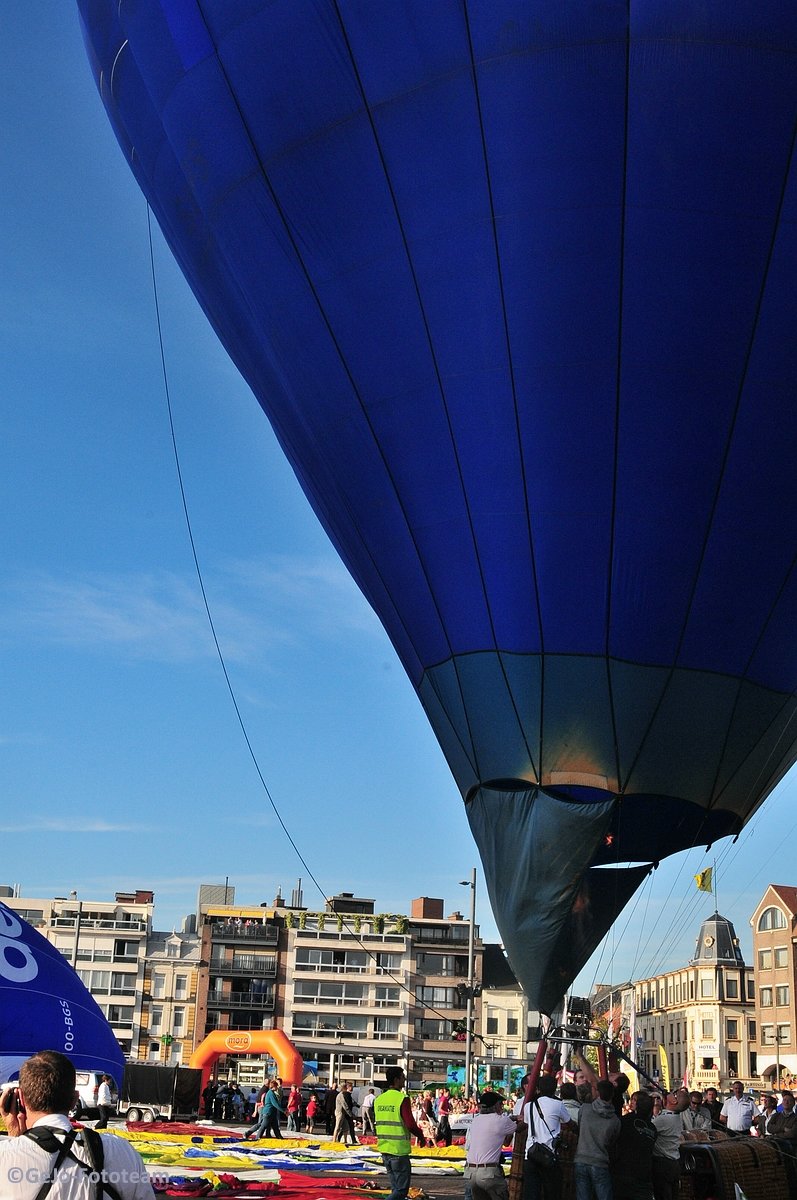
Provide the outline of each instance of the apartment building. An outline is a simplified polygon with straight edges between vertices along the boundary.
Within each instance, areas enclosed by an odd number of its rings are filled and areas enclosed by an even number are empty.
[[[411,939],[412,969],[412,991],[409,999],[412,1034],[407,1054],[409,1087],[419,1087],[425,1083],[433,1088],[447,1082],[463,1083],[465,1063],[465,1023],[467,1012],[466,986],[469,975],[469,924],[458,910],[444,918],[444,900],[422,896],[412,901],[408,929]],[[474,930],[474,952],[473,975],[476,994],[473,1003],[473,1029],[475,1034],[481,1033],[483,945],[476,926]],[[474,1052],[478,1042],[474,1039]]]
[[[386,1064],[405,1063],[412,1038],[408,1001],[412,964],[406,916],[375,912],[375,900],[342,893],[332,897],[322,912],[302,908],[285,910],[284,919],[287,927],[286,988],[282,1027],[303,1055],[311,1073],[324,1082],[346,1079],[359,1086],[381,1077]]]
[[[201,944],[196,933],[173,932],[154,932],[148,937],[143,985],[141,1028],[137,1051],[138,1060],[164,1065],[187,1064],[195,1047],[196,1015]]]
[[[476,1039],[477,1076],[480,1087],[515,1088],[526,1071],[527,1059],[535,1053],[540,1034],[540,1014],[534,1010],[529,1010],[527,998],[514,975],[501,944],[485,943],[483,949],[483,971],[481,1005],[481,1033]]]
[[[687,1086],[702,1089],[709,1086],[727,1089],[734,1078],[755,1082],[757,1063],[750,1039],[755,1030],[755,982],[752,968],[745,963],[733,923],[716,912],[702,923],[696,942],[695,954],[688,966],[634,983],[635,1031],[640,1064],[651,1076],[659,1074],[659,1046],[663,1046],[667,1055],[670,1079],[673,1085],[685,1080]]]
[[[198,1043],[213,1030],[258,1030],[274,1028],[279,984],[284,987],[285,924],[272,907],[235,905],[233,887],[224,887],[225,902],[218,902],[213,886],[202,885],[197,906],[197,931],[200,947],[194,1042]],[[241,1059],[231,1055],[229,1060],[220,1059],[217,1069],[221,1074],[232,1073],[245,1084],[263,1082],[266,1064],[258,1057]]]
[[[113,901],[99,901],[79,898],[74,891],[67,897],[39,898],[15,895],[11,887],[2,887],[0,896],[5,904],[38,929],[71,963],[107,1018],[125,1056],[136,1056],[141,1033],[144,978],[148,939],[151,933],[154,898],[152,891],[117,892]]]
[[[797,1088],[797,1061],[795,993],[797,986],[797,959],[795,953],[795,941],[797,937],[797,887],[770,884],[752,915],[751,921],[756,982],[755,1004],[757,1028],[753,1030],[752,1044],[759,1074],[768,1087]]]

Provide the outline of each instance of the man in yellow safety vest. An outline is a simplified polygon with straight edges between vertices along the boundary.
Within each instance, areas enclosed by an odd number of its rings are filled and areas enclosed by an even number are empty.
[[[405,1081],[404,1071],[399,1067],[387,1067],[385,1074],[385,1090],[375,1099],[374,1108],[377,1142],[392,1191],[388,1200],[406,1200],[410,1185],[411,1177],[410,1155],[411,1151],[410,1135],[418,1137],[422,1146],[426,1145],[425,1135],[416,1123],[412,1113],[410,1101],[403,1089]]]

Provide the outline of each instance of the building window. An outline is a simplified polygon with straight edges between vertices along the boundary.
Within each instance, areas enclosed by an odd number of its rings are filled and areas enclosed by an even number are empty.
[[[154,1033],[159,1033],[162,1023],[163,1009],[159,1007],[154,1007],[151,1009],[150,1024],[150,1030]]]
[[[758,953],[758,962],[759,970],[769,970],[772,966],[772,950],[768,948],[764,949],[760,949]]]
[[[755,981],[752,976],[747,979],[747,997],[750,1001],[755,999]]]
[[[488,1015],[486,1019],[486,1031],[487,1035],[498,1035],[499,1030],[498,1027],[498,1017]]]
[[[107,1018],[110,1024],[132,1024],[134,1010],[132,1006],[115,1005],[113,1004],[108,1006]]]
[[[756,1040],[757,1032],[756,1022],[753,1018],[748,1021],[748,1036],[749,1040],[754,1041]]]
[[[184,1027],[185,1009],[175,1007],[173,1014],[172,1027],[175,1033],[182,1032]]]
[[[513,1016],[507,1016],[507,1027],[506,1032],[508,1036],[516,1036],[518,1033],[518,1018]]]
[[[114,961],[124,961],[135,962],[138,958],[139,943],[135,941],[116,939],[114,943],[114,948],[113,955]]]
[[[714,1023],[713,1018],[704,1018],[702,1021],[702,1038],[713,1038],[714,1034]]]
[[[738,978],[734,976],[727,976],[725,982],[726,999],[738,999],[739,993],[739,987]]]
[[[167,944],[166,950],[168,958],[175,958],[179,957],[179,952],[180,946],[176,943],[171,942]]]
[[[791,1043],[791,1028],[789,1024],[779,1024],[777,1027],[777,1036],[779,1045],[787,1045]]]
[[[514,1046],[507,1046],[505,1052],[506,1057],[514,1059],[518,1057],[518,1048]]]
[[[738,1051],[732,1050],[728,1050],[728,1071],[730,1076],[738,1076]]]
[[[738,1019],[732,1019],[728,1018],[726,1022],[726,1035],[729,1040],[738,1040],[739,1034],[738,1024]]]
[[[783,968],[788,966],[788,951],[787,947],[776,947],[774,950],[774,964],[776,968]]]
[[[149,1045],[149,1059],[156,1062],[159,1060],[161,1047],[159,1043],[154,1042]]]
[[[773,1002],[773,996],[772,987],[769,986],[760,988],[760,1007],[771,1007]]]
[[[758,1076],[757,1063],[757,1051],[750,1051],[749,1060],[750,1058],[750,1072],[752,1076]]]
[[[788,1006],[790,1002],[790,994],[788,985],[778,985],[775,989],[775,1001],[777,1006]]]
[[[180,1000],[186,1000],[188,997],[188,977],[184,975],[177,975],[175,979],[175,999]]]
[[[114,972],[111,975],[111,991],[115,994],[127,994],[131,995],[135,994],[136,975],[132,973]]]
[[[700,992],[701,998],[713,998],[714,994],[714,982],[713,978],[707,977],[701,977],[700,984]]]
[[[761,1025],[761,1046],[772,1046],[775,1044],[774,1033],[774,1025]]]
[[[418,985],[415,990],[416,1000],[420,1003],[434,1007],[440,1007],[451,1008],[458,1007],[458,994],[456,988],[450,987],[427,985]],[[398,995],[398,989],[394,987],[393,991]]]
[[[165,975],[162,973],[153,973],[152,978],[152,992],[153,998],[160,999],[165,998]]]
[[[787,928],[787,921],[782,911],[776,907],[768,907],[762,914],[758,923],[758,931],[764,931]]]

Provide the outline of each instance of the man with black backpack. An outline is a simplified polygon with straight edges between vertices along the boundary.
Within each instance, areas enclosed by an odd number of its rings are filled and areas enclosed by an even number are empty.
[[[113,1135],[99,1134],[90,1129],[74,1130],[68,1116],[75,1094],[75,1070],[69,1059],[56,1051],[44,1051],[30,1057],[19,1069],[19,1086],[6,1089],[0,1099],[0,1111],[9,1136],[0,1142],[0,1200],[154,1200],[154,1193],[141,1157],[126,1140]]]

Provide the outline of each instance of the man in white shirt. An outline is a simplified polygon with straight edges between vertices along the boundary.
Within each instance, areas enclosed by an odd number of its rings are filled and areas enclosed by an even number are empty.
[[[502,1096],[490,1091],[484,1091],[481,1095],[479,1113],[474,1117],[466,1136],[466,1163],[464,1178],[469,1181],[473,1200],[508,1200],[508,1187],[502,1167],[502,1149],[504,1142],[513,1136],[517,1119],[502,1112]]]
[[[560,1200],[562,1193],[562,1179],[561,1168],[555,1157],[556,1142],[562,1129],[571,1126],[570,1116],[562,1101],[555,1097],[556,1082],[553,1076],[541,1074],[537,1086],[538,1096],[524,1107],[524,1120],[528,1126],[526,1157],[524,1165],[524,1183],[523,1200]],[[535,1150],[535,1146],[544,1147],[542,1151]],[[551,1153],[545,1155],[545,1148]]]
[[[652,1122],[657,1134],[652,1159],[654,1192],[655,1200],[677,1200],[679,1192],[681,1169],[680,1147],[683,1128],[682,1115],[689,1105],[689,1093],[683,1088],[676,1092],[666,1093],[663,1098],[664,1106],[663,1110],[658,1116],[654,1116]]]
[[[108,1200],[114,1195],[120,1200],[154,1200],[154,1193],[141,1157],[125,1139],[88,1130],[79,1133],[72,1129],[68,1114],[75,1092],[75,1070],[69,1059],[55,1051],[44,1051],[29,1058],[19,1069],[19,1088],[10,1088],[3,1092],[0,1109],[9,1137],[0,1140],[0,1199],[35,1200],[42,1194],[49,1200],[93,1200],[97,1194]],[[99,1194],[91,1178],[95,1169],[102,1175]],[[114,1188],[111,1193],[103,1183]]]
[[[724,1102],[719,1119],[721,1124],[727,1127],[730,1132],[737,1134],[748,1134],[757,1112],[756,1105],[750,1096],[745,1094],[743,1083],[737,1079],[732,1085],[732,1095]]]
[[[106,1129],[109,1118],[114,1114],[113,1099],[111,1088],[111,1078],[106,1074],[102,1075],[100,1084],[98,1089],[97,1104],[100,1118],[95,1125],[95,1130]]]

